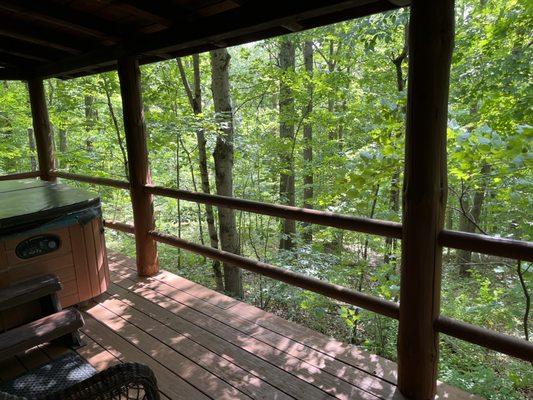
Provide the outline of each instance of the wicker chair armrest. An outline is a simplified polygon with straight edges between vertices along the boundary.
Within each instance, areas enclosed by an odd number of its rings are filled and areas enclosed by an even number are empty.
[[[0,400],[28,400],[24,397],[23,397],[6,393],[4,392],[0,392]]]
[[[41,400],[98,400],[121,399],[133,399],[160,400],[156,379],[151,369],[145,365],[134,363],[123,363],[111,367],[85,380],[65,389],[46,396]]]

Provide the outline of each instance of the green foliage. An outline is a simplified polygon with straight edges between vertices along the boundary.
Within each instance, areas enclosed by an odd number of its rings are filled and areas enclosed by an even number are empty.
[[[279,38],[231,48],[230,76],[235,128],[234,196],[263,202],[278,203],[280,174],[289,170],[280,160],[280,153],[294,155],[297,206],[303,205],[303,172],[312,171],[315,209],[400,222],[406,95],[405,81],[407,77],[407,58],[400,63],[401,83],[394,61],[403,54],[408,11],[401,10],[290,35],[296,47],[296,71],[283,73],[278,66]],[[470,217],[476,194],[483,199],[475,231],[529,241],[533,236],[532,212],[533,206],[531,91],[531,5],[525,0],[457,1],[457,34],[452,68],[448,132],[449,199],[447,213],[447,228],[465,229],[465,214]],[[278,251],[280,221],[273,217],[236,212],[241,254],[397,302],[399,298],[400,243],[385,242],[382,238],[313,225],[311,244],[298,235],[294,252]],[[175,59],[142,67],[143,92],[152,175],[158,185],[201,191],[196,131],[205,132],[211,192],[216,192],[212,154],[217,136],[212,100],[209,54],[200,54],[202,113],[193,114]],[[60,169],[93,176],[126,177],[120,92],[115,72],[66,81],[48,80],[46,90]],[[467,266],[471,274],[459,275],[460,264],[455,251],[445,250],[442,291],[442,314],[523,338],[525,298],[513,261],[473,254]],[[396,358],[397,323],[387,318],[250,273],[245,273],[245,300],[277,314],[389,358]],[[516,399],[533,396],[531,365],[443,336],[441,340],[440,379],[491,399]],[[28,171],[31,166],[28,136],[31,120],[26,89],[22,83],[3,82],[0,86],[0,173]],[[209,243],[204,206],[157,196],[155,206],[158,229],[196,242]],[[211,262],[196,255],[160,245],[160,262],[166,268],[211,288],[214,284]],[[100,187],[105,217],[126,222],[133,220],[127,191]],[[296,112],[283,118],[295,124],[295,141],[279,138],[278,104],[280,80],[292,89]],[[126,235],[108,231],[105,237],[112,248],[134,256],[134,242]],[[303,161],[303,125],[313,126],[313,161]],[[303,42],[313,42],[314,70],[311,76],[303,68]],[[191,56],[182,59],[187,80],[192,88],[193,72]],[[530,291],[533,286],[533,267],[523,263],[524,280]],[[313,86],[313,112],[303,115],[309,100],[308,87]]]

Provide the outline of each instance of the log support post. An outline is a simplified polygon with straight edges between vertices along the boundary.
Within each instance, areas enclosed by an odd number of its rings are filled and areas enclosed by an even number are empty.
[[[52,173],[55,168],[55,156],[53,136],[48,113],[43,81],[41,78],[33,78],[28,81],[28,87],[35,139],[38,159],[40,178],[47,181],[56,181]]]
[[[439,232],[443,229],[447,192],[446,137],[449,79],[454,32],[454,0],[413,0],[411,4],[409,31],[409,64],[403,199],[403,226],[399,332],[398,343],[398,385],[401,392],[410,399],[431,399],[435,396],[439,350],[439,340],[434,324],[439,315],[440,299],[442,249],[437,240]]]
[[[155,229],[155,223],[153,209],[153,196],[145,190],[145,184],[152,184],[149,165],[146,138],[146,131],[142,101],[140,74],[139,66],[136,58],[127,56],[118,60],[118,72],[122,99],[124,124],[128,161],[129,180],[130,182],[135,234],[137,271],[140,276],[149,276],[158,272],[158,263],[157,246],[155,240],[149,235],[149,231]]]

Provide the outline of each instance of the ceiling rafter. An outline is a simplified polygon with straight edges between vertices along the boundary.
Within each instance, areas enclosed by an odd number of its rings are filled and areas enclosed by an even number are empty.
[[[166,1],[153,0],[149,1],[141,0],[122,0],[114,3],[113,6],[126,9],[135,14],[146,18],[156,23],[169,27],[180,21],[184,19],[179,15],[184,15],[184,13],[190,13],[185,9]]]
[[[0,36],[0,49],[11,54],[20,55],[26,58],[41,61],[49,62],[68,55],[66,52],[46,47],[7,37],[8,38]]]
[[[36,72],[45,77],[67,73],[75,73],[92,65],[97,65],[117,59],[124,55],[147,55],[152,56],[156,54],[177,52],[211,43],[231,43],[235,44],[234,39],[239,37],[253,40],[268,37],[261,32],[268,32],[278,27],[296,22],[303,25],[306,29],[312,27],[391,9],[398,7],[386,0],[348,0],[335,2],[319,0],[307,0],[303,2],[288,2],[284,0],[272,0],[268,4],[264,3],[260,10],[256,4],[246,3],[240,7],[226,12],[202,19],[202,26],[200,30],[198,21],[186,23],[154,33],[123,42],[106,48],[102,48],[52,64],[44,66]]]
[[[397,0],[307,0],[303,2],[292,2],[285,0],[271,0],[267,3],[243,0],[199,0],[181,4],[163,0],[102,0],[99,4],[92,3],[61,1],[0,0],[0,52],[12,53],[12,64],[22,65],[24,57],[31,58],[25,65],[25,74],[29,72],[31,76],[68,78],[116,69],[116,60],[124,56],[136,56],[141,64],[254,41],[398,8]],[[23,42],[21,46],[16,46],[15,40]],[[3,67],[3,74],[8,74]]]
[[[27,22],[15,20],[1,16],[2,22],[0,25],[0,36],[16,39],[30,43],[36,44],[63,51],[73,55],[81,53],[91,48],[95,42],[90,42],[76,38],[72,38],[67,35],[44,29]]]
[[[34,19],[59,26],[85,35],[115,42],[132,33],[131,30],[121,28],[116,24],[102,19],[94,15],[85,13],[66,7],[47,2],[24,0],[0,0],[0,9],[24,15],[27,18]]]
[[[17,54],[13,54],[8,51],[4,51],[3,49],[0,49],[0,63],[5,63],[3,64],[9,66],[18,68],[22,68],[26,70],[36,66],[38,64],[37,60],[32,60]]]

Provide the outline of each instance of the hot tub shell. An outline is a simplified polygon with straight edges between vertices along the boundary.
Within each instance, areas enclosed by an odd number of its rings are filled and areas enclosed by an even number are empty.
[[[41,274],[50,273],[57,275],[63,285],[58,297],[62,307],[68,307],[91,299],[106,291],[109,283],[109,275],[103,226],[101,215],[101,206],[99,197],[85,191],[64,185],[35,180],[0,181],[0,287]],[[18,324],[27,312],[22,312],[8,315],[0,315],[4,327]]]

